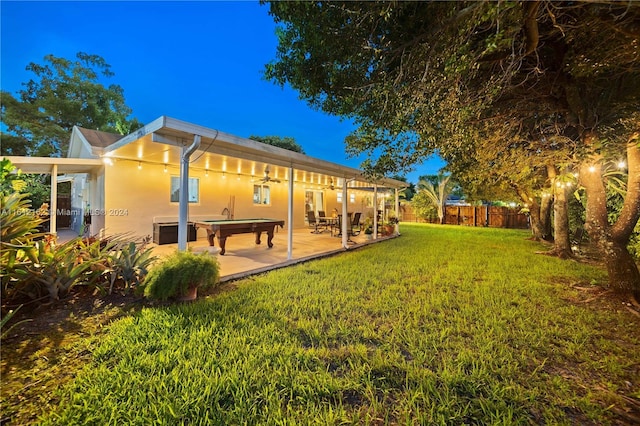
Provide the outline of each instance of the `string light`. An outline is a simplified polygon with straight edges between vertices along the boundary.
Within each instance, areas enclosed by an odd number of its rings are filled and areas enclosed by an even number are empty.
[[[596,169],[595,166],[591,165],[593,166],[589,166],[589,171],[593,173],[593,171],[594,173]]]
[[[622,160],[618,162],[618,167],[619,169],[623,169],[627,166],[626,165],[625,161]]]

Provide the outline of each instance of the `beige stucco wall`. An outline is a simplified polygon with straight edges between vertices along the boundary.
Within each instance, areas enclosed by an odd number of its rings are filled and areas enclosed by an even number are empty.
[[[131,232],[141,236],[152,235],[154,221],[177,221],[179,205],[170,201],[171,176],[179,176],[179,168],[169,166],[166,173],[163,165],[143,163],[140,170],[136,161],[116,160],[113,165],[105,167],[104,184],[105,190],[104,209],[96,213],[104,214],[104,227],[107,234]],[[203,170],[191,170],[190,177],[199,179],[199,202],[189,204],[189,215],[191,219],[220,218],[223,210],[229,206],[231,197],[235,197],[234,214],[235,219],[248,218],[269,218],[285,220],[285,229],[289,226],[287,219],[288,182],[270,183],[271,205],[253,205],[253,187],[255,183],[250,176],[239,176],[227,173],[225,178],[218,172],[209,172],[207,177]],[[308,188],[304,183],[294,184],[294,229],[306,227],[305,216],[305,192]],[[335,207],[341,213],[342,206],[337,201],[337,193],[340,189],[324,191],[325,210],[329,216]],[[349,203],[348,212],[362,211],[364,192],[355,190],[356,198],[354,203]],[[204,231],[200,229],[199,238],[204,237]]]

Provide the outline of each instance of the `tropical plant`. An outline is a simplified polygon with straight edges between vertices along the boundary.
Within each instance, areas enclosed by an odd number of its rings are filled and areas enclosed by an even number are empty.
[[[107,251],[103,257],[99,267],[104,268],[102,273],[109,285],[108,294],[112,293],[117,282],[121,284],[120,289],[126,292],[140,284],[149,272],[149,267],[157,260],[157,256],[152,256],[152,247],[146,247],[146,240],[139,244],[132,241],[121,241],[116,239],[103,251]]]
[[[176,251],[158,265],[151,269],[143,283],[145,296],[157,299],[164,300],[173,297],[179,297],[185,295],[189,289],[194,287],[204,289],[211,288],[217,284],[219,277],[219,265],[217,259],[206,252],[198,254],[188,251]]]
[[[427,179],[426,177],[420,180],[417,185],[418,191],[419,194],[423,194],[432,204],[437,210],[438,217],[441,224],[444,222],[445,203],[454,186],[450,183],[451,175],[446,175],[440,172],[438,175],[433,177],[433,180]]]
[[[77,238],[58,245],[46,239],[36,241],[35,252],[36,258],[30,261],[16,264],[9,275],[13,284],[10,297],[16,297],[22,294],[34,299],[38,299],[44,296],[48,295],[51,300],[56,300],[67,295],[72,287],[78,284],[88,282],[90,277],[88,273],[97,260],[91,257],[90,253],[95,252],[95,245],[99,245],[100,241],[89,243]]]
[[[36,257],[34,239],[42,235],[37,232],[37,227],[43,221],[33,213],[30,202],[27,198],[28,194],[12,193],[8,195],[0,191],[0,223],[2,224],[0,228],[0,255],[2,271],[3,276],[7,269],[11,269],[15,263],[27,258],[35,261]]]
[[[371,235],[369,234],[373,234],[373,226],[372,219],[371,217],[367,217],[364,222],[363,224],[364,234]]]
[[[25,323],[31,321],[30,319],[26,319],[12,324],[9,328],[5,328],[6,324],[14,317],[17,312],[24,305],[20,305],[14,310],[10,310],[4,315],[0,321],[0,339],[4,339],[12,329],[20,324]]]

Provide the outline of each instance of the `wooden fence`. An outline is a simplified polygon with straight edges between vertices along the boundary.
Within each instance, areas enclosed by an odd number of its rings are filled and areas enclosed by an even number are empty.
[[[497,206],[446,206],[445,213],[444,223],[454,225],[504,228],[529,229],[529,219],[527,215],[520,212],[518,208],[513,208]],[[401,220],[409,222],[418,222],[439,223],[438,217],[436,216],[425,219],[417,217],[410,205],[402,205],[401,211],[402,215]]]

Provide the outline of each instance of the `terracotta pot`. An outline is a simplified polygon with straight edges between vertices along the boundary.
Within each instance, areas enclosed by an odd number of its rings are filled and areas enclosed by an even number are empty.
[[[192,286],[194,287],[189,287],[186,293],[182,295],[176,297],[176,300],[184,302],[192,301],[196,300],[197,296],[197,290],[198,290],[197,286]]]

